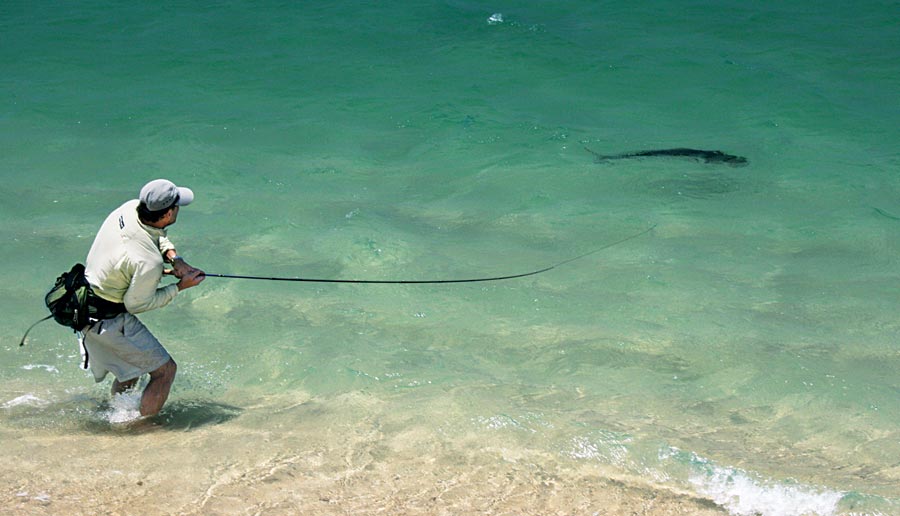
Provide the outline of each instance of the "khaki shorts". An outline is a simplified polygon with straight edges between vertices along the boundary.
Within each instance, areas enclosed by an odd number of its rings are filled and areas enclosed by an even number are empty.
[[[125,382],[155,370],[168,362],[171,358],[167,351],[150,331],[133,314],[125,313],[112,318],[99,321],[84,332],[83,344],[88,354],[88,364],[97,383],[103,381],[108,373],[112,373],[119,382]]]

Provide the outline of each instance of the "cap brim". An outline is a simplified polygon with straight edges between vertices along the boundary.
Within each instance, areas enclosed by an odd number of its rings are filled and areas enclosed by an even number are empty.
[[[191,203],[194,199],[194,194],[192,190],[188,188],[184,187],[177,187],[179,192],[179,199],[177,203],[178,206],[185,206]]]

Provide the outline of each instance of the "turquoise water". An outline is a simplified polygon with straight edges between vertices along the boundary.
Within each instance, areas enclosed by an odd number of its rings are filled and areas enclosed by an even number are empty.
[[[647,3],[449,1],[361,6],[351,2],[126,5],[5,2],[0,5],[0,153],[2,237],[0,412],[4,504],[26,514],[128,506],[144,499],[116,482],[138,480],[162,513],[244,513],[252,508],[324,510],[284,496],[286,491],[315,492],[315,502],[368,513],[401,499],[409,512],[596,512],[607,507],[583,489],[611,490],[608,478],[643,491],[675,493],[671,507],[712,499],[703,509],[734,514],[900,514],[900,357],[896,298],[899,242],[900,40],[897,2]],[[169,234],[189,263],[215,273],[355,279],[436,279],[513,274],[545,268],[656,226],[650,233],[533,277],[494,283],[401,286],[277,283],[211,278],[143,319],[173,354],[181,369],[169,405],[150,430],[122,427],[117,402],[78,369],[76,341],[60,327],[38,326],[24,349],[16,346],[25,328],[44,313],[41,298],[58,273],[85,257],[95,230],[107,213],[157,176],[194,188],[197,198]],[[584,147],[603,153],[677,147],[716,149],[749,158],[743,169],[663,157],[596,163]],[[72,468],[86,475],[98,492],[85,494],[66,482]],[[490,493],[505,486],[509,495],[492,507]],[[177,472],[182,483],[170,485],[160,470]],[[72,463],[86,445],[95,452]]]

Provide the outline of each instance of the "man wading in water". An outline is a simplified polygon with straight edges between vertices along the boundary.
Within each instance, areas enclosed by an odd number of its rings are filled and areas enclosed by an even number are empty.
[[[205,277],[204,272],[191,266],[180,257],[167,237],[166,228],[176,222],[180,207],[193,202],[193,193],[189,188],[178,187],[168,180],[158,179],[145,185],[140,192],[140,198],[126,202],[107,217],[96,236],[86,260],[86,276],[96,296],[110,302],[123,304],[125,312],[111,318],[94,321],[84,330],[82,345],[87,354],[89,366],[97,382],[101,382],[109,372],[114,375],[112,394],[118,394],[135,386],[142,375],[149,373],[150,379],[141,397],[140,415],[149,416],[159,413],[167,398],[176,373],[176,364],[167,351],[134,314],[164,307],[182,290],[198,285]],[[158,284],[164,273],[180,278],[177,283],[162,287]],[[171,264],[171,270],[165,270],[165,262]]]

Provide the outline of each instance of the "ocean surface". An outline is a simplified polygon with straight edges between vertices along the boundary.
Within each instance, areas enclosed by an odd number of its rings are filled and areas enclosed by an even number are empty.
[[[900,5],[897,1],[667,2],[556,1],[320,2],[60,2],[0,1],[0,276],[0,503],[5,514],[585,514],[900,515],[900,237]],[[529,277],[482,283],[406,285],[300,283],[210,278],[166,307],[140,316],[178,361],[179,371],[168,405],[156,419],[134,421],[135,394],[115,397],[78,367],[78,346],[72,332],[50,322],[35,327],[24,348],[17,345],[26,327],[46,313],[42,299],[58,274],[84,258],[104,216],[159,176],[193,189],[197,197],[168,233],[188,262],[210,273],[327,279],[432,280],[495,277],[553,268]],[[716,150],[748,159],[744,168],[671,156],[598,161],[594,155],[672,148]]]

